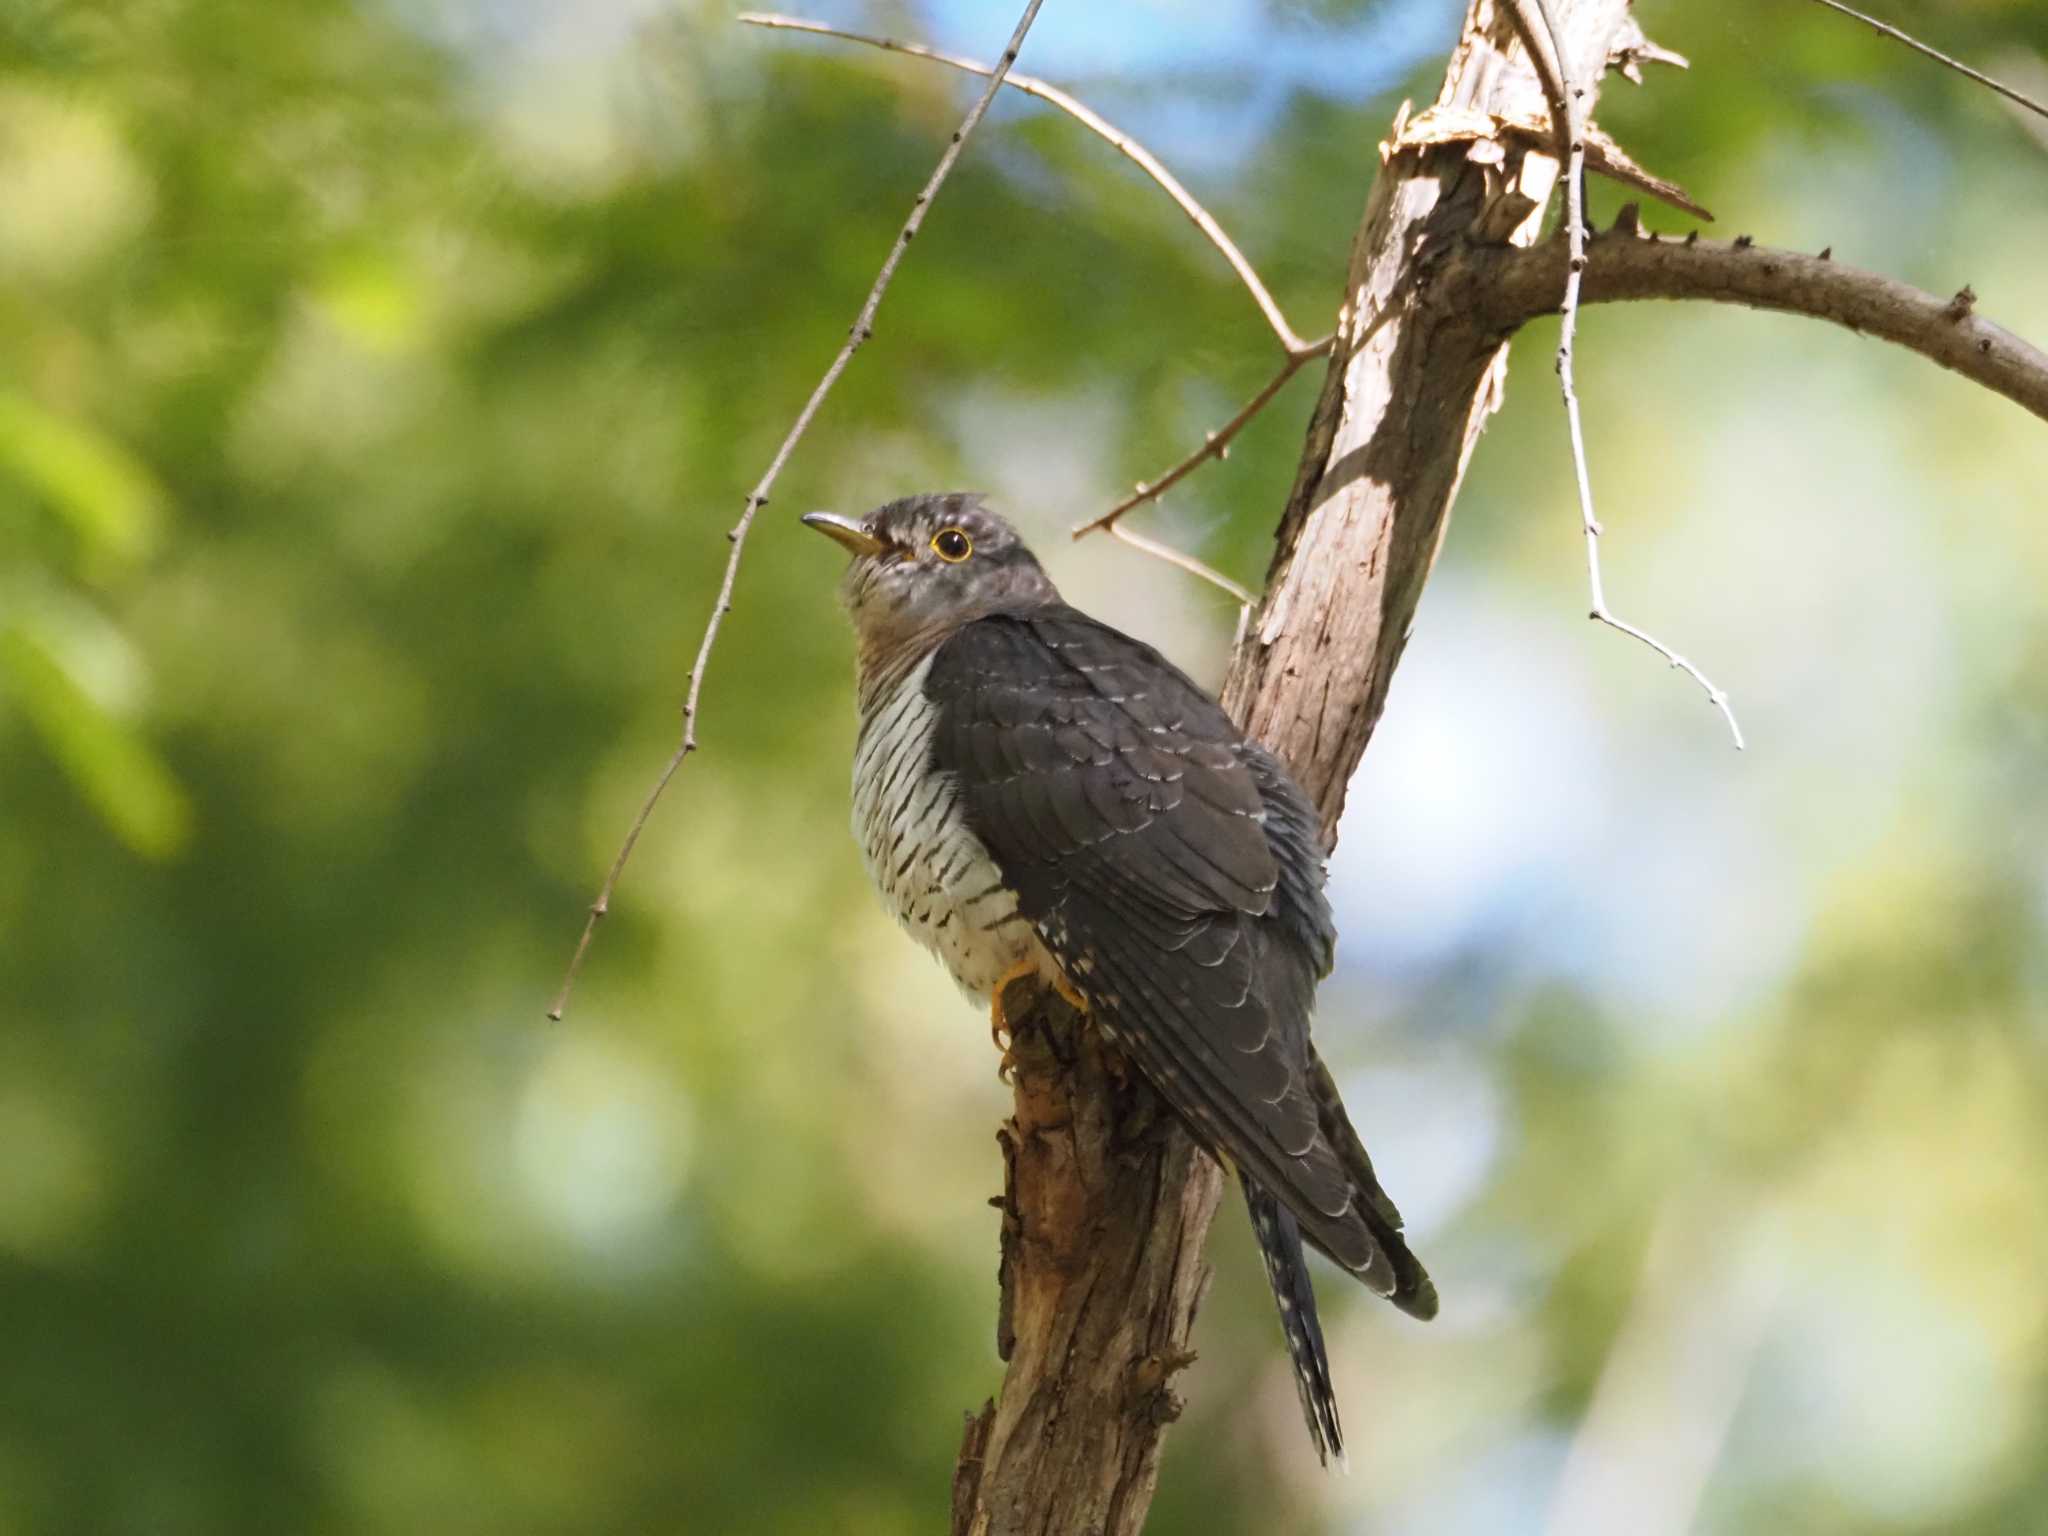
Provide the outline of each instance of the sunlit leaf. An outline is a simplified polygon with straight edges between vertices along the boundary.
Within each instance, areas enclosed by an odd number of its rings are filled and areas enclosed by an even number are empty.
[[[146,741],[127,724],[103,709],[29,629],[17,622],[0,630],[0,676],[6,691],[111,830],[134,852],[151,860],[171,857],[185,845],[192,829],[192,808],[187,795]]]
[[[39,493],[45,504],[71,527],[79,540],[87,570],[132,562],[147,553],[160,533],[165,507],[163,492],[146,467],[114,440],[81,421],[51,412],[17,391],[0,391],[0,475],[8,475]]]

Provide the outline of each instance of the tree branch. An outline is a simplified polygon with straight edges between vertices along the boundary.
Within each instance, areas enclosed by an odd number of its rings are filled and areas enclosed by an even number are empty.
[[[999,1399],[970,1417],[953,1481],[953,1536],[1062,1536],[1070,1531],[1132,1536],[1141,1528],[1156,1482],[1163,1431],[1182,1411],[1171,1378],[1195,1358],[1185,1346],[1209,1276],[1201,1248],[1215,1196],[1215,1168],[1140,1076],[1128,1070],[1086,1019],[1029,978],[1012,984],[1003,1004],[1011,1025],[1016,1108],[998,1134],[1005,1165],[1000,1267],[997,1350],[1008,1366]]]
[[[1346,300],[1259,618],[1237,644],[1223,698],[1236,718],[1283,755],[1318,806],[1331,839],[1351,772],[1378,715],[1465,462],[1497,395],[1505,332],[1483,326],[1433,280],[1476,241],[1536,239],[1543,203],[1520,173],[1530,146],[1503,128],[1497,138],[1388,146],[1354,247]],[[953,1487],[955,1536],[1133,1535],[1142,1524],[1155,1472],[1160,1425],[1178,1410],[1166,1381],[1182,1363],[1202,1283],[1201,1249],[1221,1191],[1221,1173],[1170,1117],[1134,1143],[1131,1115],[1143,1125],[1150,1096],[1096,1057],[1088,1033],[1054,1050],[1048,1069],[1020,1055],[1016,1114],[1004,1133],[1007,1166],[1000,1345],[1009,1363],[998,1402],[971,1421]],[[1440,103],[1505,119],[1542,112],[1542,91],[1493,5],[1478,0],[1448,69]],[[1556,0],[1575,79],[1595,79],[1627,15],[1627,0]]]
[[[1253,266],[1213,216],[1147,148],[1072,95],[1040,78],[1011,72],[1003,83],[1061,110],[1123,154],[1148,175],[1223,256],[1252,297],[1279,342],[1286,359],[1277,377],[1223,429],[1208,435],[1206,447],[1099,518],[1073,532],[1075,537],[1103,528],[1115,532],[1123,513],[1156,498],[1209,457],[1226,457],[1228,442],[1308,360],[1326,354],[1330,338],[1307,343],[1294,331]],[[800,32],[859,43],[985,77],[991,73],[986,65],[921,44],[839,28],[813,20],[772,13],[747,12],[735,18],[742,23],[768,29]],[[1242,588],[1194,557],[1143,536],[1118,533],[1123,542],[1233,593],[1243,604],[1252,601]]]
[[[1530,250],[1555,176],[1539,167],[1549,147],[1509,128],[1546,111],[1546,94],[1497,5],[1474,0],[1437,103],[1447,114],[1476,114],[1483,127],[1452,140],[1408,140],[1397,128],[1363,213],[1328,368],[1278,537],[1265,600],[1235,650],[1223,697],[1234,717],[1288,760],[1333,836],[1348,782],[1380,714],[1468,459],[1503,387],[1506,338],[1530,317],[1556,309],[1573,258],[1564,241]],[[1132,1535],[1141,1527],[1157,1472],[1161,1429],[1180,1409],[1172,1391],[1206,1279],[1200,1252],[1221,1190],[1221,1172],[1056,996],[1005,1000],[1015,1026],[1016,1105],[1001,1137],[1006,1161],[998,1350],[1009,1364],[998,1400],[970,1420],[953,1486],[953,1530],[961,1536]],[[1906,343],[2048,415],[2048,367],[2028,345],[1975,317],[1963,294],[1947,303],[1886,280],[1783,253],[1627,239],[1608,234],[1583,246],[1583,298],[1712,297],[1818,314]],[[1585,112],[1613,52],[1648,58],[1623,0],[1551,0],[1558,81],[1579,82]],[[1162,483],[1214,455],[1207,446]],[[1240,418],[1277,393],[1283,375]]]
[[[1389,142],[1354,249],[1339,327],[1257,619],[1237,644],[1223,696],[1234,717],[1288,760],[1333,836],[1349,780],[1377,720],[1470,453],[1500,395],[1508,336],[1531,317],[1556,310],[1570,256],[1565,240],[1533,248],[1552,179],[1524,165],[1544,152],[1504,124],[1542,109],[1542,90],[1494,5],[1475,0],[1438,104],[1504,121],[1497,138]],[[998,1402],[971,1421],[955,1483],[955,1532],[983,1536],[1079,1531],[1134,1536],[1156,1473],[1158,1423],[1178,1408],[1170,1396],[1151,1396],[1183,1360],[1201,1284],[1200,1251],[1221,1190],[1221,1172],[1170,1122],[1133,1162],[1130,1120],[1148,1115],[1084,1034],[1040,1065],[1021,1060],[1017,1112],[1007,1132],[1001,1349],[1010,1364]],[[1609,233],[1584,243],[1583,298],[1712,297],[1818,315],[1905,343],[2048,415],[2048,363],[2032,347],[1974,315],[1967,293],[1947,301],[1828,261],[1732,245],[1648,241]],[[1629,35],[1627,0],[1554,0],[1571,79],[1597,82],[1611,45]]]
[[[1992,91],[2023,109],[2048,120],[2048,107],[2017,90],[2004,84],[1919,40],[1912,35],[1836,0],[1816,0],[1823,6],[1858,22]]]
[[[1596,513],[1575,373],[1575,343],[1585,264],[1586,217],[1584,207],[1587,137],[1580,88],[1566,69],[1559,51],[1560,33],[1549,0],[1514,0],[1509,16],[1537,70],[1550,106],[1552,125],[1564,158],[1566,198],[1563,226],[1567,255],[1556,369],[1565,410],[1586,557],[1591,608],[1588,617],[1642,643],[1697,682],[1727,722],[1737,750],[1744,748],[1743,736],[1725,691],[1714,685],[1698,667],[1648,631],[1613,614],[1606,601],[1599,542],[1604,530]]]
[[[861,345],[871,337],[880,302],[933,201],[1008,73],[1044,0],[1028,0],[990,81],[956,130],[886,256],[846,340],[799,413],[763,475],[745,501],[739,520],[726,535],[730,548],[718,594],[710,614],[688,679],[680,741],[640,806],[594,900],[559,989],[547,1012],[550,1019],[560,1021],[599,921],[608,914],[613,893],[641,833],[669,783],[697,745],[696,724],[701,686],[724,617],[730,610],[744,544],[758,511],[767,503],[773,485],[825,399]]]
[[[1233,597],[1241,606],[1247,608],[1256,601],[1254,595],[1233,580],[1196,558],[1138,533],[1121,522],[1109,525],[1108,530],[1113,538],[1143,553],[1172,565],[1218,588]]]
[[[1274,376],[1221,427],[1206,434],[1203,446],[1188,455],[1154,481],[1137,484],[1133,494],[1095,519],[1075,527],[1070,534],[1075,539],[1100,530],[1113,529],[1124,514],[1146,502],[1154,500],[1210,459],[1226,458],[1231,441],[1249,424],[1309,360],[1327,354],[1334,338],[1327,336],[1299,351],[1290,353]]]
[[[1470,453],[1500,396],[1506,329],[1475,324],[1474,284],[1445,285],[1443,278],[1501,242],[1533,243],[1554,178],[1533,162],[1552,163],[1554,140],[1537,144],[1504,127],[1497,134],[1416,141],[1399,130],[1382,150],[1385,161],[1355,246],[1337,338],[1293,493],[1284,514],[1265,600],[1237,654],[1223,699],[1248,729],[1282,754],[1334,829],[1348,782],[1377,721]],[[1470,11],[1442,93],[1428,112],[1449,122],[1540,120],[1547,97],[1503,7],[1479,1]],[[1629,38],[1627,0],[1554,0],[1562,78],[1582,83],[1587,117],[1612,53]],[[1539,302],[1554,311],[1566,278],[1562,249]]]
[[[1161,188],[1224,257],[1252,297],[1284,350],[1291,357],[1318,346],[1304,341],[1296,334],[1252,265],[1211,214],[1145,146],[1063,90],[1037,77],[1012,72],[1004,82],[1021,93],[1044,101],[1072,117],[1134,163]],[[846,30],[815,21],[778,14],[748,12],[736,17],[739,22],[768,29],[797,31],[849,41],[941,64],[974,75],[989,76],[989,66],[921,44]]]
[[[2048,420],[2048,353],[1976,312],[1976,296],[1968,287],[1946,298],[1833,259],[1755,245],[1744,238],[1731,242],[1659,237],[1641,232],[1630,215],[1588,243],[1583,281],[1587,302],[1661,299],[1724,302],[1820,319],[1905,347]],[[1467,269],[1451,283],[1462,301],[1473,304],[1488,325],[1504,336],[1538,315],[1553,312],[1568,257],[1557,242],[1530,249],[1472,249]]]
[[[1524,49],[1541,85],[1561,161],[1584,146],[1584,123],[1573,82],[1569,79],[1561,53],[1561,30],[1547,0],[1508,0],[1507,17]]]

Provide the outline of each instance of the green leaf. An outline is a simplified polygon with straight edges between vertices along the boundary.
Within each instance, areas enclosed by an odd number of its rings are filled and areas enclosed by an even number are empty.
[[[34,490],[76,531],[88,566],[128,565],[146,555],[162,525],[165,496],[149,471],[117,442],[82,422],[50,412],[18,392],[0,391],[0,473],[8,473]]]
[[[0,631],[0,681],[85,798],[128,849],[145,858],[161,861],[177,853],[189,841],[193,810],[186,793],[150,747],[129,725],[104,708],[62,663],[58,652],[27,626],[17,623]]]

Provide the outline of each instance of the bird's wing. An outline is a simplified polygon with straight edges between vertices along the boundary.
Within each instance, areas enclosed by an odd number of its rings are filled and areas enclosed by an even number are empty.
[[[1263,749],[1247,741],[1218,706],[1154,650],[1069,608],[975,619],[946,640],[924,685],[937,710],[933,765],[956,781],[967,821],[1018,895],[1020,908],[1104,1026],[1204,1140],[1295,1211],[1309,1237],[1381,1294],[1394,1292],[1393,1266],[1354,1204],[1360,1192],[1322,1128],[1310,1079],[1308,1021],[1316,979],[1328,967],[1332,937],[1321,893],[1313,812]],[[1291,801],[1269,808],[1267,790],[1282,782]]]

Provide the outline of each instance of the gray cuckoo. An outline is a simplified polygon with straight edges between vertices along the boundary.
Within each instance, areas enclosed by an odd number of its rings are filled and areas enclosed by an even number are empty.
[[[1342,1456],[1342,1434],[1303,1245],[1305,1241],[1410,1315],[1432,1317],[1438,1300],[1309,1037],[1316,985],[1332,966],[1334,941],[1317,817],[1308,799],[1273,753],[1244,735],[1209,696],[1154,649],[1068,606],[1017,534],[976,496],[956,493],[904,497],[856,521],[820,511],[802,519],[852,553],[840,592],[857,634],[859,732],[853,775],[854,827],[870,873],[892,913],[1001,1024],[1001,992],[1011,978],[1034,973],[1061,991],[1133,1062],[1209,1152],[1238,1174],[1278,1306],[1310,1432],[1320,1457]]]

